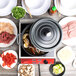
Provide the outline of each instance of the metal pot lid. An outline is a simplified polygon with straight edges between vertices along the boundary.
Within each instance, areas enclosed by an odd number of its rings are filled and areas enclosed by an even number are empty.
[[[54,48],[60,43],[62,36],[62,32],[60,27],[58,23],[52,19],[48,18],[43,18],[45,19],[40,19],[34,23],[35,24],[31,26],[30,31],[30,36],[29,34],[31,42],[33,45],[35,47],[42,51],[46,52],[50,52],[50,50]]]

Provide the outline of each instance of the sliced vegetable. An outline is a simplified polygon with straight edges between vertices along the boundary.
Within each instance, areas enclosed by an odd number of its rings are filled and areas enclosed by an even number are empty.
[[[64,70],[64,66],[63,68],[62,64],[57,64],[53,66],[53,73],[57,75],[58,74],[62,73]]]
[[[6,53],[6,55],[3,54],[1,55],[3,62],[2,66],[6,66],[7,65],[10,69],[11,67],[11,65],[16,62],[14,61],[17,59],[15,55],[11,53]]]

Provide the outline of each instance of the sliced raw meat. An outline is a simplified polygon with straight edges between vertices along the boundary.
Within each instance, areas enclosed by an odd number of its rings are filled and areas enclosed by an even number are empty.
[[[73,37],[76,37],[76,21],[74,20],[75,21],[71,21],[66,24],[62,26],[63,32],[63,40],[66,40]]]
[[[2,32],[0,35],[0,43],[2,43],[9,44],[15,37],[15,35],[14,34],[10,34],[6,32]]]

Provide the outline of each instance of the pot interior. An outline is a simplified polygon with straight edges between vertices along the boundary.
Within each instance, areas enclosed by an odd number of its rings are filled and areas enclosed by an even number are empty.
[[[23,38],[24,34],[29,34],[29,32],[31,25],[29,25],[25,27],[22,33],[21,37],[22,39],[21,38],[22,43],[22,47],[27,54],[31,56],[41,56],[47,54],[49,52],[44,52],[40,51],[39,53],[37,52],[35,52],[35,55],[32,50],[34,50],[32,48],[33,48],[37,49],[31,44],[31,42],[28,35],[28,37],[26,37],[29,39],[30,47],[31,45],[32,47],[31,49],[27,48],[24,47],[24,43]]]

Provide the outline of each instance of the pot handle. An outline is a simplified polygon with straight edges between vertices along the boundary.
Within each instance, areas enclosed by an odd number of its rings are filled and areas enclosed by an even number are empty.
[[[21,42],[21,38],[18,37],[20,36],[21,37],[21,33],[17,35],[17,43],[19,46]]]
[[[52,49],[51,51],[44,55],[47,57],[54,57],[55,59],[56,55],[56,49]]]

